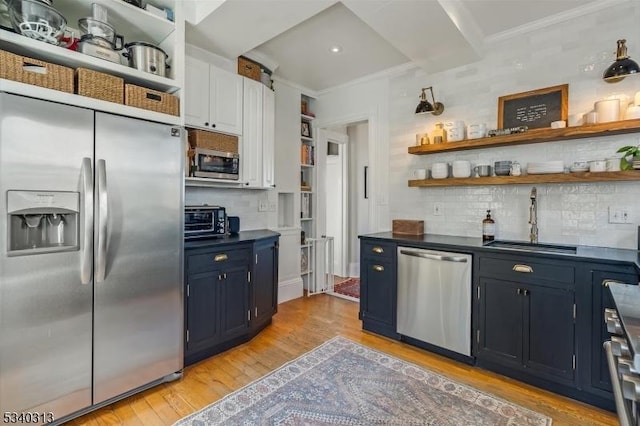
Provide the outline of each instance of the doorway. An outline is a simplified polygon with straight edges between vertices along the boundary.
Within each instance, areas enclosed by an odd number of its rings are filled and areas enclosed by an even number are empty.
[[[369,232],[369,196],[370,184],[368,163],[369,159],[368,142],[369,144],[368,121],[361,121],[327,131],[326,184],[326,235],[334,238],[333,270],[335,274],[332,294],[354,300],[359,300],[359,242],[358,235]]]

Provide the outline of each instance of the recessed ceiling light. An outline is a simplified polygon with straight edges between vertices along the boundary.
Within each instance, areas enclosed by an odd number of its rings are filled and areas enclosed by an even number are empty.
[[[331,47],[330,50],[333,53],[340,53],[342,51],[342,47],[336,45]]]

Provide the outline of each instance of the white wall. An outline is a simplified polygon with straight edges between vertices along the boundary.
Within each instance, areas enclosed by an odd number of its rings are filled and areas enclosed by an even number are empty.
[[[516,160],[525,166],[527,162],[562,159],[567,165],[576,160],[600,159],[613,156],[619,146],[640,143],[640,134],[465,151],[425,156],[408,155],[407,148],[415,144],[415,134],[433,130],[436,121],[463,120],[467,123],[486,122],[490,128],[495,127],[497,119],[497,99],[501,96],[565,83],[569,83],[569,114],[589,111],[595,101],[612,94],[624,93],[631,96],[640,89],[640,78],[632,77],[614,85],[601,81],[602,72],[613,60],[617,38],[626,38],[631,57],[640,61],[640,1],[611,3],[599,11],[524,33],[495,40],[486,45],[484,59],[469,65],[431,75],[416,69],[373,81],[335,90],[323,95],[321,116],[337,120],[373,105],[389,114],[380,114],[376,167],[389,168],[387,196],[389,201],[388,216],[381,211],[374,226],[389,230],[391,218],[425,220],[426,232],[454,235],[481,236],[481,220],[490,207],[497,222],[497,238],[528,240],[527,221],[530,185],[513,186],[427,188],[407,188],[411,168],[429,168],[433,162],[465,159],[475,163],[488,163],[497,160]],[[636,248],[636,231],[640,218],[640,182],[538,185],[540,241],[626,248]],[[413,115],[421,87],[434,86],[435,97],[447,107],[440,117]],[[619,206],[628,209],[635,224],[629,225],[607,224],[607,206]],[[432,215],[435,202],[442,203],[444,210],[441,216]],[[388,151],[387,158],[382,158],[385,147]],[[384,100],[380,92],[389,92]]]
[[[359,276],[359,269],[360,249],[358,235],[364,234],[372,231],[369,222],[369,216],[370,200],[364,198],[364,167],[369,165],[369,138],[368,123],[364,122],[347,127],[347,133],[349,137],[349,194],[348,198],[349,208],[349,259],[350,267],[349,276],[355,277]],[[370,182],[372,175],[369,169],[368,177]]]
[[[215,188],[187,187],[185,194],[185,205],[199,205],[204,204],[225,206],[227,215],[240,217],[241,231],[269,228],[269,224],[275,220],[276,212],[259,212],[258,208],[260,200],[265,200],[268,202],[277,201],[277,193],[273,190],[258,190]]]

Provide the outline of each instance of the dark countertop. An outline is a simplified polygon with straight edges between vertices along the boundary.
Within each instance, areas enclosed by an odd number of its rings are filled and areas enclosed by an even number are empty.
[[[621,284],[610,284],[609,288],[613,296],[617,311],[623,325],[627,337],[630,343],[630,348],[633,353],[633,359],[635,368],[640,370],[640,286],[632,286]]]
[[[264,230],[241,231],[236,235],[230,235],[220,238],[208,238],[189,240],[184,242],[184,249],[190,249],[212,247],[228,244],[243,243],[248,243],[267,238],[279,237],[281,235],[277,232],[264,229]]]
[[[525,253],[538,256],[582,260],[595,260],[606,263],[632,263],[640,274],[640,251],[636,250],[586,246],[576,246],[576,253],[558,253],[540,252],[485,246],[481,238],[430,234],[426,234],[419,236],[394,234],[390,232],[360,235],[359,238],[389,240],[397,243],[425,245],[436,249],[466,251],[470,250],[487,252],[520,254]]]

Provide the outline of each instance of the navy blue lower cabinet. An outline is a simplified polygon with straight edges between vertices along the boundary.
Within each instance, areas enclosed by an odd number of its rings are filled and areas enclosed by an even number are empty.
[[[219,277],[222,272],[218,270],[208,272],[191,274],[187,276],[188,287],[185,293],[185,355],[196,353],[218,344],[220,340],[220,331],[219,322],[216,317],[217,310],[211,308],[219,306],[219,292],[218,285]]]
[[[218,307],[220,327],[221,341],[225,341],[246,334],[249,328],[250,321],[249,298],[248,265],[242,265],[225,269],[218,285],[220,294]]]
[[[360,276],[361,280],[360,315],[363,322],[363,329],[396,339],[400,338],[396,329],[397,279],[397,265],[394,246],[373,245],[374,251],[370,253],[371,244],[362,244]]]
[[[574,292],[570,289],[521,283],[481,277],[479,283],[479,309],[476,358],[505,366],[542,379],[570,385],[575,382],[575,349]]]
[[[185,366],[227,349],[236,344],[235,339],[240,339],[249,334],[250,316],[249,306],[250,302],[249,271],[252,248],[249,244],[224,246],[214,249],[199,249],[185,252]]]
[[[512,282],[481,278],[479,289],[479,331],[476,336],[477,340],[477,346],[476,357],[485,359],[500,363],[504,363],[516,367],[522,366],[523,355],[524,323],[524,299],[521,291],[521,286]]]
[[[270,322],[273,315],[277,312],[278,288],[278,259],[279,247],[277,238],[260,240],[254,244],[254,264],[251,280],[253,308],[251,314],[251,329],[262,328]]]

